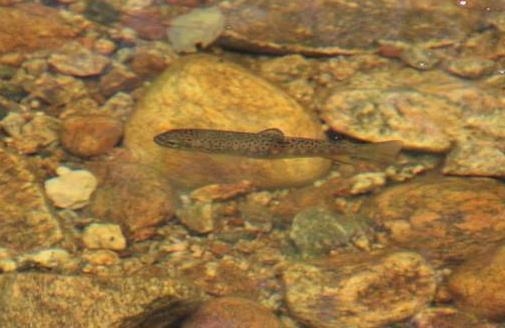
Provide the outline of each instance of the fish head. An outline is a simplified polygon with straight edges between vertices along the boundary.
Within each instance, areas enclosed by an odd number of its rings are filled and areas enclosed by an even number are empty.
[[[170,130],[157,135],[153,138],[154,142],[161,146],[174,149],[189,149],[193,147],[194,139],[186,130],[182,130],[173,129],[175,130]]]

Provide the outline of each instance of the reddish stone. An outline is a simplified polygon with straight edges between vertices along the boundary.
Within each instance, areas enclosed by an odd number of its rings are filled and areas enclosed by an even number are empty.
[[[182,328],[234,328],[238,327],[257,328],[278,328],[282,327],[281,323],[274,314],[264,307],[257,303],[244,298],[228,297],[224,297],[211,300],[205,303],[183,324]]]
[[[61,142],[65,149],[78,156],[86,157],[104,154],[111,150],[118,142],[122,135],[123,131],[122,123],[116,119],[103,115],[73,115],[64,120],[61,137]]]
[[[65,40],[76,36],[78,31],[67,24],[59,15],[57,10],[44,6],[36,4],[27,4],[14,7],[0,7],[0,53],[3,53],[18,50],[28,50],[45,49],[57,47],[62,44]]]

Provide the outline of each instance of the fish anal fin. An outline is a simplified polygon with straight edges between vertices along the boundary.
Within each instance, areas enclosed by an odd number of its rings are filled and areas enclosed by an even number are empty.
[[[276,128],[270,128],[268,129],[263,130],[259,132],[258,133],[258,134],[271,136],[277,138],[284,138],[284,134],[280,129]]]

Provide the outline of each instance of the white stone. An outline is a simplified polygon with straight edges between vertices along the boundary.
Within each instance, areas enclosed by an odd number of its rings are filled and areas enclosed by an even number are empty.
[[[73,171],[65,167],[59,167],[57,170],[58,177],[52,178],[45,182],[45,190],[47,195],[56,207],[71,209],[78,209],[83,207],[88,204],[90,196],[95,190],[97,185],[97,181],[93,174],[85,170],[75,170]]]
[[[19,257],[19,261],[25,265],[28,264],[34,264],[41,267],[49,268],[62,267],[69,262],[70,258],[70,254],[66,250],[58,248],[51,248],[42,250]]]
[[[88,249],[102,249],[121,250],[125,249],[126,245],[126,240],[123,234],[119,225],[115,224],[101,224],[95,223],[87,226],[84,231],[82,237],[83,242]]]

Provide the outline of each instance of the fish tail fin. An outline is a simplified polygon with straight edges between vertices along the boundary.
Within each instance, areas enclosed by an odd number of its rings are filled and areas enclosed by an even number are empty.
[[[349,143],[346,145],[341,153],[331,157],[333,160],[345,163],[351,163],[354,161],[363,161],[370,162],[382,165],[389,165],[394,163],[402,147],[402,142],[397,140],[388,141],[368,144],[353,144]]]

